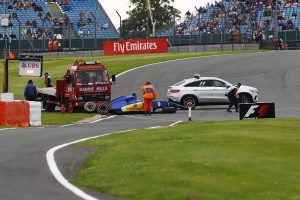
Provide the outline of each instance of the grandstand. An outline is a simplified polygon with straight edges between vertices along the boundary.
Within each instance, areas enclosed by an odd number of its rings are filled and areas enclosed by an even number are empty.
[[[300,24],[299,18],[300,12],[300,5],[297,0],[278,1],[276,5],[276,0],[250,0],[245,1],[237,0],[221,0],[205,7],[201,7],[192,14],[186,15],[186,18],[182,22],[172,26],[159,34],[161,36],[186,35],[208,34],[213,33],[217,34],[222,33],[228,34],[233,33],[245,34],[248,38],[259,39],[260,36],[267,40],[271,36],[272,38],[275,31],[298,31]]]
[[[82,39],[89,38],[106,39],[115,38],[119,38],[119,34],[101,5],[97,0],[71,0],[67,1],[55,0],[32,0],[28,1],[18,1],[13,4],[9,1],[4,5],[2,0],[0,4],[0,12],[1,14],[5,13],[10,14],[10,26],[6,30],[0,26],[0,34],[2,34],[6,31],[6,34],[12,35],[14,39],[25,39],[29,40],[36,39],[40,39],[44,37],[51,39],[59,38],[60,39],[69,38],[69,37]]]

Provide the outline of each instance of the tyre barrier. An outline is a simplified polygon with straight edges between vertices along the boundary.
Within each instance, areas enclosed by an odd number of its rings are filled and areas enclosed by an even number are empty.
[[[84,111],[88,113],[90,113],[95,112],[97,107],[96,103],[92,102],[89,102],[85,103],[84,107]]]
[[[102,115],[105,115],[109,113],[111,109],[111,106],[109,104],[105,103],[101,103],[97,105],[97,112]]]

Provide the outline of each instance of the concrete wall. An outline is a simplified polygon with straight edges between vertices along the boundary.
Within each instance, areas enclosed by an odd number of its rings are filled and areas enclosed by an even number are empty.
[[[181,46],[177,46],[169,47],[169,51],[170,53],[175,52],[195,52],[216,51],[225,51],[246,50],[258,50],[260,49],[259,44],[255,43],[251,44],[225,44],[205,45],[197,45]],[[27,53],[27,55],[35,55],[49,57],[56,57],[77,56],[100,56],[104,55],[104,51],[102,50],[89,50],[85,51],[71,51],[55,52],[35,53]]]

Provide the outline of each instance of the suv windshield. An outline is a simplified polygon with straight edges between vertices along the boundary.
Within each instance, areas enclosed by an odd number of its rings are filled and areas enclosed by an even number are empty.
[[[110,80],[108,80],[108,75],[107,70],[98,71],[92,70],[89,70],[85,71],[80,71],[76,72],[76,81],[77,85],[84,85],[86,84],[91,85],[95,84],[106,83]]]
[[[173,86],[179,86],[186,82],[186,80],[183,80],[177,83],[173,84]]]

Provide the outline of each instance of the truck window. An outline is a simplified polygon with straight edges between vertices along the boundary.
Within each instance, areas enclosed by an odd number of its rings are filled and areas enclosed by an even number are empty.
[[[98,84],[103,83],[108,81],[108,77],[107,72],[106,70],[100,71],[91,70],[89,71],[78,71],[76,74],[76,84],[79,85],[84,85],[89,84],[87,85]]]

